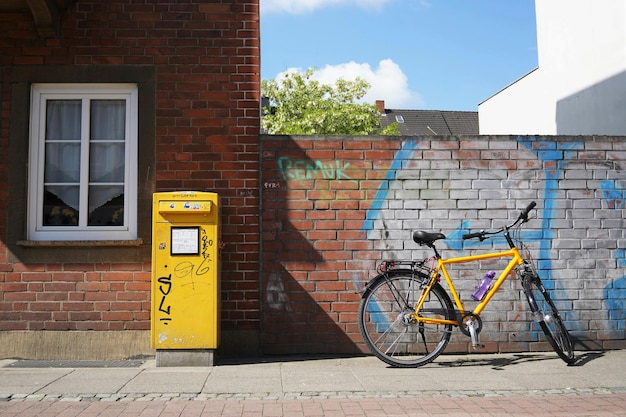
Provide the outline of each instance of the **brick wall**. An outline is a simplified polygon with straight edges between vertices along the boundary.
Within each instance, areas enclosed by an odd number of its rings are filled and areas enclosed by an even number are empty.
[[[31,13],[26,12],[0,13],[0,331],[20,330],[150,330],[150,200],[152,192],[179,190],[213,191],[219,193],[223,224],[222,239],[225,245],[222,255],[222,328],[228,345],[228,332],[250,332],[257,337],[259,329],[259,299],[258,282],[259,260],[259,109],[260,69],[258,0],[217,0],[209,2],[190,1],[80,0],[59,16],[60,29],[58,35],[45,39],[37,35]],[[141,82],[140,103],[143,85],[152,85],[151,108],[140,107],[140,120],[148,120],[144,130],[140,125],[140,163],[139,218],[143,248],[25,248],[15,243],[25,238],[22,228],[27,187],[24,178],[27,150],[18,143],[28,144],[27,129],[19,118],[21,113],[27,113],[28,101],[19,106],[26,112],[13,108],[17,83],[58,82],[68,74],[79,75],[63,82]],[[138,68],[148,68],[153,77],[136,81],[131,74]],[[22,164],[10,175],[8,166],[13,163]],[[12,224],[18,224],[15,233],[9,230]]]
[[[377,262],[382,259],[422,259],[430,254],[411,240],[412,232],[419,229],[442,232],[449,237],[439,248],[446,258],[506,247],[502,241],[462,244],[461,233],[499,227],[512,219],[533,199],[538,202],[537,218],[531,221],[523,235],[530,247],[580,349],[625,347],[626,289],[626,231],[626,138],[562,137],[464,137],[460,138],[300,137],[262,136],[262,235],[263,247],[262,300],[262,342],[265,353],[357,352],[364,349],[355,319],[362,287],[374,275]],[[541,335],[531,329],[527,305],[516,279],[509,279],[481,316],[484,326],[480,336],[486,351],[521,351],[549,349]],[[469,300],[469,295],[486,270],[504,266],[499,262],[484,262],[450,268],[462,300]],[[468,351],[468,339],[457,331],[447,351]]]

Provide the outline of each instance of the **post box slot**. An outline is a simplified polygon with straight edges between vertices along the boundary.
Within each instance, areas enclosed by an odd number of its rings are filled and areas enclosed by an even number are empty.
[[[159,201],[158,208],[159,213],[164,214],[207,214],[211,212],[213,207],[213,201]]]

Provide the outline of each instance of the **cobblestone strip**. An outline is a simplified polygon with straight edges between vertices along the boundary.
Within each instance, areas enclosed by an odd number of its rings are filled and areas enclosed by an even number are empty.
[[[413,398],[417,397],[440,398],[463,398],[548,396],[582,396],[620,394],[626,394],[626,387],[599,387],[593,388],[554,389],[548,390],[459,390],[437,391],[403,391],[385,392],[357,391],[317,392],[258,393],[175,393],[125,394],[118,393],[106,394],[71,394],[67,395],[47,394],[22,394],[0,395],[0,402],[27,402],[50,401],[82,402],[99,401],[107,402],[156,401],[169,401],[173,400],[184,401],[229,400],[239,401],[246,400],[288,400],[321,399],[387,398]]]

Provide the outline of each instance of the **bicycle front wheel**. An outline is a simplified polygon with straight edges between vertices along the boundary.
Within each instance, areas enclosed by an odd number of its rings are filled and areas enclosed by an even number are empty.
[[[576,361],[574,354],[573,345],[569,334],[558,311],[547,290],[546,290],[538,276],[533,273],[531,277],[524,279],[524,290],[530,306],[534,321],[539,323],[549,342],[555,351],[566,363],[571,364]]]
[[[409,270],[395,270],[379,276],[370,283],[361,300],[358,314],[360,331],[365,343],[373,354],[386,363],[396,367],[417,367],[433,361],[445,348],[451,336],[452,325],[427,324],[414,319],[414,307],[422,292],[424,281]],[[453,313],[452,302],[439,283],[434,284],[418,316],[431,318],[450,319]]]

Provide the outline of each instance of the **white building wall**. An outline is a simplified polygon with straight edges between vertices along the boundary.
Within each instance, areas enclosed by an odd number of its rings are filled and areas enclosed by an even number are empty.
[[[559,134],[580,135],[584,134],[617,135],[626,135],[626,0],[536,0],[538,66],[539,67],[478,105],[480,134],[535,134],[552,135]]]

